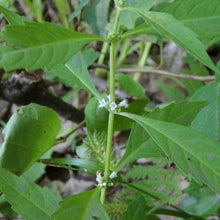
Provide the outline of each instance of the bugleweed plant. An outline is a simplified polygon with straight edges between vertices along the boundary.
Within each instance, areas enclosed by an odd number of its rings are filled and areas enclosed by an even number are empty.
[[[210,216],[218,214],[219,200],[216,196],[220,191],[220,84],[219,69],[212,61],[206,51],[208,47],[218,42],[220,38],[220,0],[177,0],[172,2],[167,0],[114,0],[114,10],[109,14],[111,0],[102,1],[78,1],[78,5],[68,19],[61,9],[67,7],[60,1],[56,1],[63,27],[43,21],[40,1],[25,1],[29,6],[37,22],[31,21],[1,6],[0,9],[8,23],[1,32],[0,59],[0,67],[9,73],[14,70],[24,69],[30,71],[41,69],[50,77],[71,86],[86,90],[91,95],[85,109],[85,118],[88,135],[80,148],[85,148],[89,154],[86,159],[79,153],[77,158],[63,158],[51,159],[46,152],[62,138],[57,137],[61,124],[57,114],[51,109],[35,104],[20,107],[4,127],[4,141],[0,149],[0,182],[1,200],[10,208],[27,220],[52,220],[124,219],[159,219],[158,214],[174,216],[178,219],[205,219]],[[182,78],[178,79],[188,95],[187,97],[179,90],[158,82],[170,102],[165,105],[159,105],[152,109],[146,108],[149,101],[142,86],[139,84],[141,72],[159,72],[150,66],[146,67],[146,61],[152,44],[159,44],[162,49],[163,41],[173,41],[188,54],[186,60],[191,68],[187,75],[179,74]],[[92,190],[62,199],[46,187],[42,188],[34,183],[36,170],[39,162],[71,169],[72,164],[77,171],[95,175],[96,185]],[[115,158],[112,147],[114,131],[131,130],[123,156],[119,160]],[[90,79],[88,68],[97,58],[98,63],[95,75],[108,74],[108,90],[100,95]],[[129,67],[123,68],[126,58],[134,50],[139,50],[139,61],[135,69],[130,68],[130,72],[136,72],[133,78],[124,73],[129,72]],[[82,16],[96,36],[71,30],[71,27],[76,27],[77,16]],[[103,47],[99,56],[85,45],[95,46],[95,42],[102,42]],[[140,34],[146,36],[143,42],[138,42],[131,47],[131,37]],[[129,95],[129,99],[118,99],[115,94],[116,87]],[[180,177],[188,180],[189,186],[182,192],[178,185]],[[141,158],[147,158],[150,162],[147,166],[135,165],[135,161]],[[178,205],[178,197],[185,192],[188,196]],[[109,58],[107,71],[102,70],[104,60]],[[205,76],[210,72],[215,73],[215,76]],[[210,83],[204,84],[201,79],[206,79]],[[174,169],[168,168],[169,164],[174,164]],[[164,205],[172,207],[165,210]],[[107,23],[110,16],[112,21]]]

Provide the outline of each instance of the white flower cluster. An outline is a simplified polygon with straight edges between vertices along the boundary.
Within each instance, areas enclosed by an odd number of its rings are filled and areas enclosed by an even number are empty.
[[[101,171],[97,171],[96,174],[96,181],[98,182],[98,186],[102,187],[106,187],[107,183],[104,181],[102,176],[101,175]],[[112,172],[110,176],[108,177],[111,179],[112,179],[117,177],[117,173],[116,172]],[[108,184],[108,186],[112,186],[114,184],[112,182]]]
[[[110,99],[110,95],[108,95],[107,98],[108,98],[108,102],[106,102],[106,101],[103,97],[103,99],[99,101],[99,108],[108,107],[110,107],[108,108],[112,111],[115,111],[117,107],[121,108],[124,107],[122,108],[127,108],[128,106],[127,100],[126,99],[122,101],[117,105],[115,102],[111,102]]]
[[[104,181],[103,180],[102,176],[101,175],[101,171],[97,171],[96,174],[96,181],[98,182],[98,186],[105,187],[106,186],[106,182]]]

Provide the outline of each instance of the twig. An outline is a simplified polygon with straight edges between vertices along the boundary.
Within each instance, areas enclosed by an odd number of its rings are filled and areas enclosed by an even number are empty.
[[[83,121],[78,124],[78,125],[65,135],[60,137],[56,139],[56,142],[62,141],[66,141],[67,138],[76,131],[83,126],[86,122],[84,119]]]
[[[174,73],[167,71],[154,69],[142,68],[134,68],[130,67],[132,68],[120,68],[116,69],[116,72],[125,72],[130,73],[137,72],[148,73],[152,73],[160,75],[168,76],[172,76],[177,78],[188,79],[205,82],[209,82],[214,80],[215,78],[215,76],[198,76],[183,74],[178,73]],[[94,64],[90,67],[97,68],[95,67],[107,69],[109,68],[105,65]]]
[[[215,76],[199,76],[189,75],[185,74],[173,73],[166,71],[153,69],[141,68],[120,68],[115,70],[117,71],[115,72],[125,72],[129,73],[136,72],[149,73],[153,73],[166,76],[172,76],[177,78],[188,79],[200,81],[205,82],[213,81],[215,78]]]
[[[12,103],[20,105],[26,105],[30,103],[35,103],[46,106],[55,110],[58,114],[66,119],[77,123],[81,122],[84,118],[84,112],[67,103],[63,101],[58,97],[54,96],[49,93],[47,84],[45,84],[43,80],[39,79],[40,80],[31,80],[25,77],[21,74],[15,74],[7,80],[0,83],[0,97]]]

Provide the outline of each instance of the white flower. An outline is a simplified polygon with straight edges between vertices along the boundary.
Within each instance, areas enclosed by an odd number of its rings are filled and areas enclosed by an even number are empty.
[[[128,106],[127,100],[126,99],[122,101],[117,105],[120,107],[122,107],[127,108]]]
[[[110,95],[107,96],[107,97],[110,103]]]
[[[115,102],[111,102],[109,106],[111,111],[114,111],[117,107],[116,103]]]
[[[116,178],[117,177],[117,173],[116,172],[112,172],[110,176],[108,177],[111,179]]]
[[[105,107],[107,104],[105,100],[104,101],[104,97],[100,102],[99,100],[99,108]]]
[[[98,171],[96,173],[96,181],[100,184],[102,184],[102,178],[101,173],[102,172]]]

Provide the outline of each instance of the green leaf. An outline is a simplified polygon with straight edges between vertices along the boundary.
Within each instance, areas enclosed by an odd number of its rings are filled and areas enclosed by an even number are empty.
[[[83,20],[84,18],[92,29],[94,34],[104,37],[107,37],[107,32],[105,28],[108,22],[109,12],[110,0],[94,0],[96,1],[92,1],[91,4],[87,5],[84,9],[82,14]]]
[[[134,124],[131,131],[126,148],[126,152],[125,153],[117,165],[115,171],[118,172],[123,167],[127,164],[140,158],[158,157],[164,154],[163,153],[158,146],[150,137],[147,133],[146,130],[139,125],[138,124]],[[178,103],[172,103],[164,107],[157,107],[150,113],[147,116],[151,118],[169,122],[174,122],[180,124],[186,125],[190,125],[193,120],[198,113],[202,108],[208,104],[207,102],[194,102],[185,101]]]
[[[41,159],[44,161],[52,162],[52,163],[54,162],[60,164],[76,166],[84,168],[90,170],[95,171],[95,172],[99,170],[102,171],[104,170],[102,166],[99,164],[95,162],[83,159],[77,158],[54,158],[50,159]]]
[[[119,114],[132,119],[142,126],[149,134],[152,138],[165,153],[169,158],[170,160],[174,162],[181,171],[187,176],[191,175],[197,182],[206,184],[217,192],[220,192],[220,168],[218,164],[219,159],[220,155],[220,150],[219,145],[212,141],[203,134],[189,127],[184,126],[172,123],[165,122],[144,117],[128,113],[119,113]]]
[[[22,176],[27,180],[30,182],[34,182],[38,180],[45,172],[45,167],[47,166],[41,163],[35,163],[34,165],[33,163],[33,167],[32,165],[25,173],[24,172]],[[51,149],[48,150],[42,157],[42,158],[47,157],[45,158],[50,158],[53,151],[52,147]]]
[[[126,150],[123,156],[117,165],[114,171],[119,172],[123,167],[129,163],[134,161],[140,158],[144,158],[157,157],[163,155],[163,153],[157,145],[150,137],[146,132],[146,130],[141,127],[141,126],[137,124],[133,124],[133,126],[131,132],[129,136],[128,143],[126,147]]]
[[[122,220],[130,220],[145,219],[146,206],[146,202],[143,196],[139,196],[137,197],[128,205],[128,209],[127,210],[123,215]]]
[[[207,53],[206,53],[204,45],[199,41],[195,33],[190,29],[184,26],[184,24],[180,21],[176,20],[172,15],[164,13],[148,11],[143,10],[130,7],[128,7],[123,9],[129,10],[135,12],[141,16],[146,22],[148,24],[152,25],[162,36],[167,37],[174,41],[176,43],[184,50],[185,50],[210,68],[214,70],[216,69],[215,65],[213,63]]]
[[[215,81],[219,83],[220,83],[220,61],[218,61],[217,65],[217,69],[215,73]]]
[[[54,211],[58,208],[58,202],[60,201],[60,197],[54,194],[47,188],[42,188],[35,184],[27,182],[22,176],[18,177],[10,172],[0,167],[0,189],[4,194],[6,199],[12,206],[13,210],[15,210],[18,214],[22,215],[26,219],[31,220],[42,219],[46,220],[50,220],[50,217]]]
[[[35,70],[41,68],[51,69],[54,66],[59,63],[65,63],[75,54],[87,43],[91,41],[98,40],[103,40],[103,38],[97,36],[85,34],[69,30],[53,24],[47,23],[43,23],[25,22],[25,25],[7,26],[3,32],[3,39],[11,46],[21,47],[16,50],[2,54],[0,57],[1,60],[0,67],[4,68],[7,71],[24,68],[28,70]]]
[[[4,196],[5,195],[1,195],[0,200],[0,211],[2,215],[3,213],[3,215],[11,218],[15,218],[17,217],[17,213],[13,210],[12,210],[11,206],[7,201]]]
[[[115,79],[117,83],[117,87],[119,88],[128,94],[133,95],[139,96],[143,96],[145,95],[145,91],[143,87],[140,84],[133,80],[133,78],[131,76],[121,73],[115,75]]]
[[[0,166],[18,175],[19,175],[26,171],[30,167],[55,143],[55,139],[58,132],[60,128],[60,120],[57,114],[51,109],[35,104],[31,104],[26,106],[21,107],[10,119],[5,128],[3,132],[5,134],[4,141],[0,149]]]
[[[172,122],[184,125],[190,125],[191,123],[199,112],[203,108],[209,103],[205,101],[197,101],[191,102],[186,100],[181,102],[175,103],[171,103],[167,105],[164,107],[160,107],[160,106],[156,108],[151,112],[147,115],[149,117],[153,119],[157,119],[163,121]]]
[[[220,6],[219,1],[213,0],[187,0],[181,1],[183,0],[177,0],[164,9],[163,8],[163,12],[164,12],[172,14],[175,18],[183,22],[185,26],[189,27],[190,28],[197,34],[199,38],[206,39],[211,39],[217,36],[219,36],[220,38]],[[184,10],[187,13],[183,13],[183,8]]]
[[[95,98],[90,100],[86,107],[85,112],[85,117],[88,131],[92,134],[96,131],[99,132],[106,132],[108,121],[108,110],[105,108],[99,108],[99,104],[97,98],[96,100]],[[140,115],[144,113],[144,108],[150,100],[146,98],[141,98],[134,101],[130,104],[126,110],[127,111],[136,114],[140,114]],[[133,122],[130,119],[122,117],[118,115],[115,116],[114,125],[114,131],[116,131],[127,130],[131,128]]]
[[[184,60],[186,61],[190,68],[190,71],[189,71],[185,69],[182,70],[182,73],[190,75],[197,75],[204,76],[208,76],[209,74],[208,70],[194,59],[193,58],[188,56]],[[205,84],[203,82],[187,79],[181,79],[181,80],[183,83],[184,89],[191,95],[197,90]]]
[[[1,6],[0,7],[0,13],[1,11],[4,15],[6,19],[10,25],[23,25],[25,21],[29,21],[30,23],[30,21],[27,17],[21,16],[17,14],[16,13],[9,10]]]
[[[137,187],[140,189],[146,190],[155,196],[155,197],[160,198],[161,201],[164,202],[172,204],[177,201],[178,196],[180,196],[181,192],[178,185],[179,181],[179,173],[175,171],[162,168],[154,165],[155,166],[145,166],[137,165],[139,166],[134,166],[123,175],[123,180],[127,181],[132,180],[132,185]],[[151,200],[147,195],[146,199],[148,202],[148,206]]]
[[[93,94],[96,98],[101,99],[101,96],[96,89],[91,80],[88,72],[86,63],[85,62],[81,53],[78,53],[69,60],[65,65],[70,72],[71,70],[72,75],[74,75],[74,76],[78,82],[79,86],[81,83],[81,87]]]
[[[76,85],[84,89],[94,95],[97,99],[101,99],[101,95],[100,95],[91,81],[85,60],[84,59],[81,52],[79,52],[73,56],[64,66],[64,64],[60,64],[56,65],[51,69],[46,71],[49,75],[57,77],[58,79],[64,83],[69,86],[74,86]],[[92,58],[88,58],[87,62],[88,62],[92,61],[90,59]]]
[[[155,81],[157,84],[162,90],[166,97],[168,101],[174,101],[178,102],[179,101],[183,101],[185,97],[185,95],[177,88],[173,86],[169,85],[166,84],[158,80],[155,80]]]
[[[55,3],[59,12],[59,16],[62,23],[64,27],[68,28],[69,27],[69,23],[66,16],[68,11],[68,9],[66,1],[54,0]]]
[[[209,103],[207,106],[202,109],[192,123],[192,128],[193,128],[204,133],[210,138],[218,143],[220,143],[220,116],[219,112],[220,106],[220,84],[216,82],[214,82],[202,87],[194,93],[194,94],[191,99],[193,101],[208,101]]]
[[[105,211],[100,201],[99,195],[100,193],[100,188],[97,188],[92,190],[68,197],[66,199],[62,200],[60,204],[60,208],[52,215],[52,220],[61,220],[59,219],[71,220],[75,219],[80,220],[98,219],[103,220],[108,220],[110,219],[106,212]]]
[[[137,18],[141,17],[135,13],[131,12],[125,11],[122,10],[119,22],[119,25],[122,25],[128,28],[129,29],[133,28],[135,25]],[[124,6],[127,7],[132,7],[138,9],[143,9],[147,11],[153,7],[156,3],[154,0],[142,1],[144,0],[124,0]]]
[[[220,202],[219,198],[217,198],[216,194],[207,187],[203,187],[197,190],[193,190],[190,194],[189,192],[189,197],[186,197],[180,204],[180,208],[190,214],[199,216],[208,217],[215,214],[215,213],[219,207],[219,202]]]

